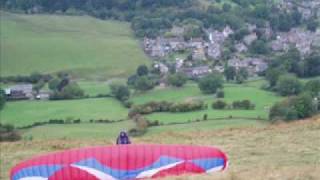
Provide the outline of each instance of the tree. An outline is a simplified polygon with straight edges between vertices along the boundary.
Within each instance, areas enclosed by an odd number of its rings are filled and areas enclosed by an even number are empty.
[[[177,74],[173,74],[168,77],[168,81],[170,85],[178,87],[182,87],[187,81],[187,77],[182,73],[175,73]]]
[[[58,85],[59,85],[61,81],[62,80],[58,78],[54,78],[50,80],[48,84],[50,90],[55,91],[58,89]]]
[[[299,70],[299,66],[298,65],[301,60],[301,56],[299,50],[295,47],[291,47],[288,51],[288,52],[279,57],[274,60],[279,62],[281,66],[282,64],[286,70],[293,73],[298,74]]]
[[[2,110],[6,102],[5,91],[2,89],[0,89],[0,112]]]
[[[244,81],[248,79],[249,75],[249,74],[246,68],[240,68],[238,74],[237,72],[236,79],[237,83],[241,83],[240,84],[244,82]]]
[[[305,69],[306,67],[305,75],[307,75],[309,77],[317,76],[320,75],[320,54],[315,52],[311,54],[305,59]]]
[[[110,87],[112,95],[115,96],[118,100],[123,101],[127,100],[130,96],[130,92],[129,88],[125,85],[117,84],[111,84]]]
[[[269,82],[270,87],[274,87],[276,85],[279,78],[279,77],[285,73],[285,70],[281,67],[277,67],[279,68],[272,68],[267,70],[266,74],[266,78]]]
[[[224,12],[229,12],[231,10],[232,6],[230,4],[226,3],[224,3],[223,6],[223,8],[222,8]]]
[[[212,94],[216,93],[217,89],[219,89],[223,87],[223,79],[221,75],[219,74],[211,74],[199,80],[198,85],[201,91],[206,94]]]
[[[225,109],[226,108],[228,104],[224,101],[220,100],[218,100],[212,103],[212,108],[215,109]]]
[[[224,72],[224,76],[225,75],[227,81],[234,80],[236,75],[236,71],[235,67],[230,66],[226,67],[226,68]]]
[[[306,92],[310,92],[310,94],[314,97],[319,96],[320,94],[320,80],[311,80],[309,81],[305,84],[304,89]]]
[[[68,99],[73,99],[80,98],[84,96],[84,91],[81,89],[77,83],[71,83],[67,85],[63,88],[62,93],[63,93],[65,98]]]
[[[41,80],[35,84],[32,89],[33,89],[33,91],[37,92],[35,93],[39,93],[39,91],[44,87],[45,83],[43,80]]]
[[[276,86],[276,89],[279,94],[283,96],[287,96],[296,95],[300,93],[302,89],[302,84],[296,76],[291,75],[287,74],[288,75],[284,75],[280,76]]]
[[[315,32],[316,31],[318,26],[319,26],[319,24],[316,18],[314,18],[310,19],[307,23],[307,29],[310,31]]]
[[[144,76],[148,75],[149,71],[147,66],[145,65],[140,65],[137,69],[137,75],[140,76]]]
[[[79,86],[77,83],[70,83],[63,87],[63,89],[54,91],[54,92],[51,96],[50,94],[50,99],[54,100],[69,99],[75,99],[82,98],[84,96],[84,92]]]
[[[135,83],[134,87],[136,90],[145,91],[149,90],[154,88],[155,84],[154,83],[149,77],[145,76],[142,76],[138,78]]]
[[[40,73],[36,72],[35,72],[31,74],[30,77],[30,81],[31,83],[35,83],[39,82],[42,78],[42,75]]]
[[[308,93],[304,93],[292,99],[291,105],[292,104],[294,108],[297,113],[298,118],[305,118],[310,117],[315,114],[317,109],[316,108],[315,104],[313,103],[313,99],[311,95]]]
[[[252,53],[261,54],[267,54],[269,51],[269,49],[266,42],[262,40],[255,40],[252,44],[251,43],[250,50]]]

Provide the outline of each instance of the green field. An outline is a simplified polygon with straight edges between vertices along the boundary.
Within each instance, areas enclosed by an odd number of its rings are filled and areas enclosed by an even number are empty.
[[[23,101],[11,102],[7,103],[5,107],[1,112],[1,119],[0,117],[2,123],[9,123],[19,127],[20,126],[29,125],[35,122],[47,121],[50,119],[59,119],[57,118],[66,119],[75,119],[79,118],[83,121],[88,121],[91,119],[106,119],[113,120],[126,119],[128,111],[117,101],[111,98],[99,98],[97,99],[87,99],[75,100],[53,101]]]
[[[182,122],[186,122],[190,120],[202,119],[205,113],[209,119],[220,118],[227,118],[230,116],[241,118],[268,118],[269,109],[273,104],[282,98],[270,92],[262,90],[258,87],[265,81],[254,81],[242,85],[236,84],[226,84],[224,89],[225,93],[224,101],[231,103],[236,100],[250,99],[257,107],[253,110],[213,110],[210,106],[216,99],[213,95],[203,95],[195,83],[188,83],[184,88],[171,88],[157,89],[144,93],[135,93],[130,100],[135,104],[141,104],[152,101],[160,101],[165,100],[171,102],[179,102],[192,99],[200,99],[205,101],[210,107],[206,110],[183,113],[156,113],[145,116],[150,120],[157,120],[163,123]],[[69,100],[59,101],[26,101],[8,102],[1,114],[1,119],[3,123],[10,123],[19,126],[32,124],[34,122],[46,121],[59,118],[64,119],[75,119],[79,118],[85,121],[92,119],[106,119],[115,120],[127,118],[128,110],[124,107],[116,100],[112,98],[98,98],[94,99]],[[80,81],[79,84],[85,91],[89,95],[94,96],[98,94],[105,94],[110,92],[107,82],[94,82]]]
[[[109,84],[106,82],[88,81],[79,81],[78,83],[81,89],[83,89],[86,95],[95,96],[101,94],[109,94],[110,92]]]
[[[180,122],[185,122],[189,120],[194,120],[202,118],[204,114],[207,114],[209,119],[212,118],[220,118],[232,116],[235,117],[248,117],[255,118],[259,117],[264,118],[268,118],[269,109],[273,104],[282,98],[271,92],[265,91],[259,88],[264,81],[255,81],[245,84],[241,85],[235,84],[226,84],[224,89],[225,93],[225,96],[224,100],[229,103],[231,103],[236,100],[241,100],[248,99],[252,101],[256,106],[255,110],[214,110],[210,107],[206,110],[193,112],[181,113],[155,113],[147,116],[148,119],[154,120],[158,120],[163,123]],[[151,101],[159,101],[164,100],[172,102],[173,101],[182,101],[192,99],[201,99],[210,105],[215,100],[215,97],[210,95],[206,96],[201,93],[196,84],[189,84],[183,88],[178,88],[160,89],[137,95],[131,99],[135,104],[140,104],[145,103]]]
[[[73,73],[75,77],[95,79],[107,79],[118,76],[126,76],[134,72],[137,66],[141,64],[149,64],[149,60],[145,55],[139,45],[138,40],[135,40],[128,23],[113,21],[104,21],[89,17],[83,16],[33,15],[27,15],[13,14],[1,11],[1,32],[0,36],[1,48],[0,58],[1,72],[1,76],[18,75],[25,75],[33,72],[52,73],[62,71],[67,71]]]
[[[31,129],[25,130],[23,133],[24,138],[28,138],[32,137],[34,139],[62,139],[66,138],[71,139],[104,139],[108,138],[109,139],[116,138],[120,131],[125,130],[129,130],[133,125],[133,121],[127,121],[123,122],[110,124],[93,124],[89,123],[77,124],[50,125],[36,127]]]

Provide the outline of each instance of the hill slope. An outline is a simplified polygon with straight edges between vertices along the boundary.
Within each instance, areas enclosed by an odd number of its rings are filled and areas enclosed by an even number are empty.
[[[33,72],[50,73],[61,71],[70,71],[78,77],[93,78],[101,78],[105,79],[110,77],[127,75],[133,72],[138,65],[143,64],[148,64],[148,59],[144,54],[139,45],[138,41],[134,39],[128,23],[124,23],[115,21],[104,21],[84,16],[79,17],[75,16],[39,15],[21,15],[1,12],[1,34],[0,38],[1,42],[1,76],[29,74]]]
[[[225,173],[217,173],[211,176],[206,175],[196,176],[173,177],[167,179],[177,179],[181,180],[190,179],[198,180],[199,179],[208,180],[213,178],[218,179],[255,179],[319,179],[320,177],[320,143],[319,139],[320,129],[320,116],[313,118],[313,119],[286,124],[272,125],[262,128],[252,127],[217,130],[205,130],[201,131],[193,130],[193,132],[181,132],[169,130],[161,134],[157,134],[137,139],[132,140],[136,143],[141,143],[182,144],[207,145],[216,146],[224,150],[228,154],[230,161],[230,165],[228,169]],[[8,179],[8,174],[10,167],[19,162],[36,155],[73,148],[101,145],[113,144],[115,139],[106,138],[105,140],[97,139],[91,139],[81,140],[81,136],[79,139],[46,140],[24,141],[13,143],[0,143],[2,149],[1,156],[2,162],[0,167],[1,172],[7,172],[0,174],[0,179]]]

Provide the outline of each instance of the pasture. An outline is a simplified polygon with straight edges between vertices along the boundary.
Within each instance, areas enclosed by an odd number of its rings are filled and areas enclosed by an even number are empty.
[[[217,118],[223,118],[231,116],[235,117],[260,118],[267,119],[270,107],[276,102],[281,100],[282,98],[271,92],[265,91],[260,89],[260,85],[265,81],[259,80],[261,81],[255,81],[240,85],[238,84],[226,84],[224,89],[226,98],[222,99],[229,103],[231,103],[236,100],[241,100],[248,99],[253,102],[256,106],[254,110],[213,110],[211,107],[211,103],[217,99],[211,95],[203,95],[198,88],[196,84],[188,84],[182,88],[177,88],[157,89],[143,94],[139,94],[135,96],[131,99],[135,104],[142,104],[151,101],[161,101],[163,100],[172,102],[172,101],[176,102],[188,100],[193,99],[200,99],[205,101],[209,106],[207,110],[197,111],[193,112],[179,113],[156,113],[145,116],[151,120],[157,120],[164,123],[181,122],[185,122],[191,120],[202,119],[205,114],[208,114],[208,119]]]
[[[65,71],[72,73],[74,77],[90,79],[109,79],[113,77],[127,76],[133,73],[138,65],[143,64],[149,64],[149,60],[140,47],[138,40],[134,39],[132,32],[128,23],[115,21],[105,21],[85,16],[40,15],[30,15],[14,14],[1,11],[1,33],[0,37],[1,47],[0,60],[1,69],[1,76],[22,75],[27,75],[33,72],[50,73]]]
[[[83,121],[88,121],[91,119],[106,119],[113,120],[126,119],[127,117],[128,110],[122,106],[119,102],[111,98],[93,98],[89,99],[72,100],[56,101],[23,101],[11,102],[7,103],[5,107],[1,113],[1,122],[5,124],[5,123],[9,123],[14,125],[18,127],[29,125],[35,122],[42,122],[47,121],[51,119],[77,119],[79,118]]]
[[[204,100],[209,105],[208,109],[199,111],[182,113],[156,113],[145,116],[151,121],[157,120],[165,124],[179,122],[185,122],[193,120],[202,119],[206,113],[209,119],[222,118],[228,118],[232,116],[235,118],[255,118],[268,119],[269,108],[282,98],[271,92],[261,90],[258,86],[265,81],[259,81],[249,82],[245,84],[226,84],[224,89],[226,98],[222,99],[230,104],[234,101],[248,99],[252,101],[256,106],[254,110],[215,110],[211,108],[211,103],[217,99],[212,95],[206,95],[202,94],[196,84],[190,83],[181,88],[168,87],[163,89],[159,88],[143,93],[135,93],[130,100],[135,104],[141,104],[152,101],[160,101],[179,102],[194,99]],[[129,110],[122,106],[119,101],[112,98],[94,98],[92,99],[69,100],[57,101],[26,101],[8,102],[2,112],[1,117],[3,123],[10,123],[16,126],[20,126],[29,125],[35,122],[42,122],[51,119],[76,119],[80,118],[83,121],[88,121],[91,119],[107,119],[111,120],[126,119]],[[79,84],[84,90],[86,94],[93,96],[110,93],[110,90],[107,82],[96,82],[80,81]]]

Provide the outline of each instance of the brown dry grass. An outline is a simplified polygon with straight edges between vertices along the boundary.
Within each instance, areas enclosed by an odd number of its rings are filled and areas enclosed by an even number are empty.
[[[275,125],[271,125],[265,128],[241,128],[199,132],[195,131],[182,133],[170,131],[160,135],[148,136],[134,140],[134,142],[139,143],[185,144],[204,145],[210,145],[218,147],[222,149],[228,154],[230,161],[230,166],[226,172],[213,174],[214,175],[186,176],[167,178],[170,180],[182,180],[186,179],[193,180],[209,180],[213,179],[234,180],[263,180],[267,179],[296,180],[307,180],[320,179],[320,116],[307,120],[292,123],[282,123]],[[8,179],[8,173],[10,168],[15,164],[32,156],[45,153],[73,148],[83,147],[95,145],[106,145],[114,143],[110,140],[100,141],[93,140],[84,142],[80,140],[56,140],[54,141],[23,141],[12,143],[1,143],[1,164],[0,179]]]

